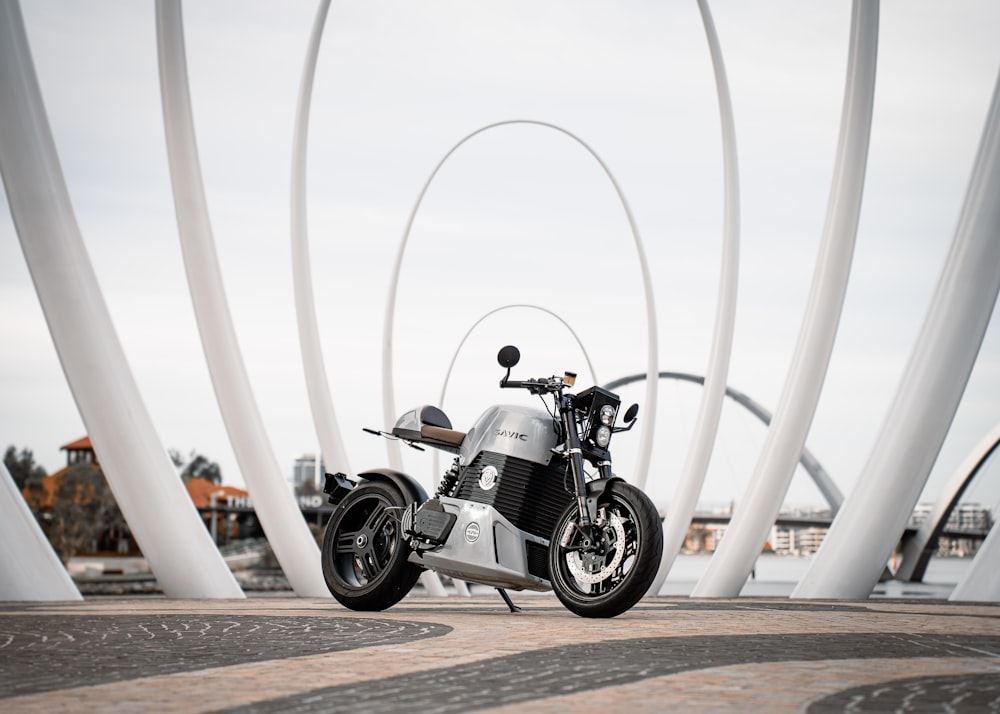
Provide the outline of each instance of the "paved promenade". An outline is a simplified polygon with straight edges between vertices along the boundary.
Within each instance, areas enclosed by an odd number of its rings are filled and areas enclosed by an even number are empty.
[[[559,712],[762,711],[771,712],[912,711],[1000,711],[1000,606],[920,601],[807,602],[757,599],[710,601],[660,597],[648,600],[614,620],[585,620],[568,613],[553,596],[511,593],[524,611],[510,615],[499,596],[442,599],[411,596],[386,613],[352,614],[332,601],[283,597],[240,601],[181,601],[152,596],[94,598],[81,603],[0,603],[0,712],[207,712],[211,711],[270,712]]]

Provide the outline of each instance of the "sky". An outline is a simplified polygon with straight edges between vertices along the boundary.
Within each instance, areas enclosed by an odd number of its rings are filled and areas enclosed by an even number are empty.
[[[517,119],[556,123],[583,139],[601,155],[625,193],[645,248],[655,293],[660,370],[706,373],[721,261],[723,197],[721,135],[713,69],[695,1],[406,2],[332,3],[321,47],[310,121],[308,161],[308,223],[314,287],[326,368],[352,472],[388,464],[383,443],[361,429],[382,426],[381,346],[391,270],[411,209],[434,166],[463,136],[494,122]],[[647,336],[642,284],[633,235],[611,183],[592,157],[568,137],[545,127],[522,125],[491,129],[462,146],[435,177],[415,218],[403,260],[393,336],[396,410],[440,401],[448,366],[466,332],[442,404],[457,429],[466,430],[490,403],[536,401],[498,389],[497,349],[512,342],[523,352],[515,378],[578,371],[583,386],[645,371]],[[954,232],[1000,64],[1000,6],[992,0],[919,1],[882,2],[874,116],[863,205],[851,276],[832,360],[806,445],[847,495],[870,454],[921,326]],[[198,452],[219,463],[225,483],[244,484],[211,387],[186,283],[171,196],[158,82],[153,4],[111,0],[76,3],[36,0],[22,3],[29,43],[76,217],[126,357],[164,448]],[[298,87],[317,3],[214,0],[183,6],[195,126],[210,215],[229,304],[253,391],[277,461],[290,477],[295,458],[318,450],[299,351],[290,256],[290,162]],[[741,200],[739,301],[729,383],[773,411],[778,402],[800,330],[827,208],[845,83],[851,3],[711,2],[729,80],[736,126]],[[28,448],[50,473],[66,461],[58,447],[85,434],[42,315],[4,196],[0,195],[0,444]],[[932,502],[949,476],[999,419],[1000,328],[994,319],[922,499]],[[738,406],[726,402],[701,507],[738,503],[750,480],[766,429]],[[669,504],[687,451],[701,394],[697,387],[662,381],[648,490],[659,505]],[[991,464],[966,498],[993,507],[1000,501],[1000,467]],[[822,496],[799,469],[785,498],[788,506],[823,506]],[[639,441],[639,428],[613,441],[617,472],[628,479]],[[430,484],[432,456],[403,449],[406,469]],[[643,384],[621,388],[623,402],[643,405]]]

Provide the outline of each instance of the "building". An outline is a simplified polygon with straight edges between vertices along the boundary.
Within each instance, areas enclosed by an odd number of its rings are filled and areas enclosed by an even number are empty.
[[[325,472],[325,466],[321,457],[317,465],[317,454],[305,454],[295,460],[291,481],[291,485],[295,494],[322,493],[322,479]]]
[[[97,470],[101,466],[88,436],[59,447],[66,452],[66,466],[44,478],[36,486],[24,488],[22,494],[53,544],[64,555],[83,552],[88,553],[138,556],[142,553],[119,512],[109,489],[83,490],[77,487],[71,495],[62,487],[68,473],[82,464]],[[217,544],[225,544],[235,539],[259,537],[263,534],[246,490],[193,477],[185,482],[187,492]],[[66,537],[66,525],[59,521],[82,518],[89,520],[106,519],[110,527],[79,535],[73,542],[61,543]]]

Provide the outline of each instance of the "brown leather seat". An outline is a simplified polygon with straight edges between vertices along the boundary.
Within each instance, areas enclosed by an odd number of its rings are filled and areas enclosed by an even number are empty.
[[[421,426],[421,437],[426,440],[444,443],[456,447],[460,446],[467,433],[441,427],[428,425]]]

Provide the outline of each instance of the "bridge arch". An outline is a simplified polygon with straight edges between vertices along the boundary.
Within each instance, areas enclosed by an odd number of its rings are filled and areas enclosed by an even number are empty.
[[[459,148],[478,135],[500,127],[516,125],[531,125],[556,131],[571,139],[588,152],[600,166],[615,190],[627,219],[634,239],[642,277],[645,298],[647,329],[647,384],[644,407],[649,410],[649,417],[645,422],[640,441],[636,475],[637,485],[643,487],[651,456],[653,429],[655,425],[657,386],[653,378],[657,373],[658,349],[658,335],[651,277],[638,227],[623,191],[607,165],[592,147],[575,134],[555,124],[537,120],[515,119],[492,123],[469,133],[459,141],[442,157],[425,182],[412,209],[399,245],[391,277],[383,330],[383,418],[388,425],[394,420],[396,412],[392,366],[392,344],[398,284],[405,250],[415,217],[432,182],[442,167]],[[391,468],[402,469],[402,461],[398,443],[390,440],[386,445]]]
[[[799,462],[810,476],[831,508],[834,517],[843,502],[843,495],[828,473],[810,451],[804,447]],[[744,393],[727,386],[724,395],[738,403],[763,422],[765,426],[769,425],[773,415],[764,407]],[[704,385],[705,377],[688,373],[667,371],[658,372],[658,378],[689,382]],[[646,374],[636,374],[614,380],[603,386],[610,390],[646,379]]]

